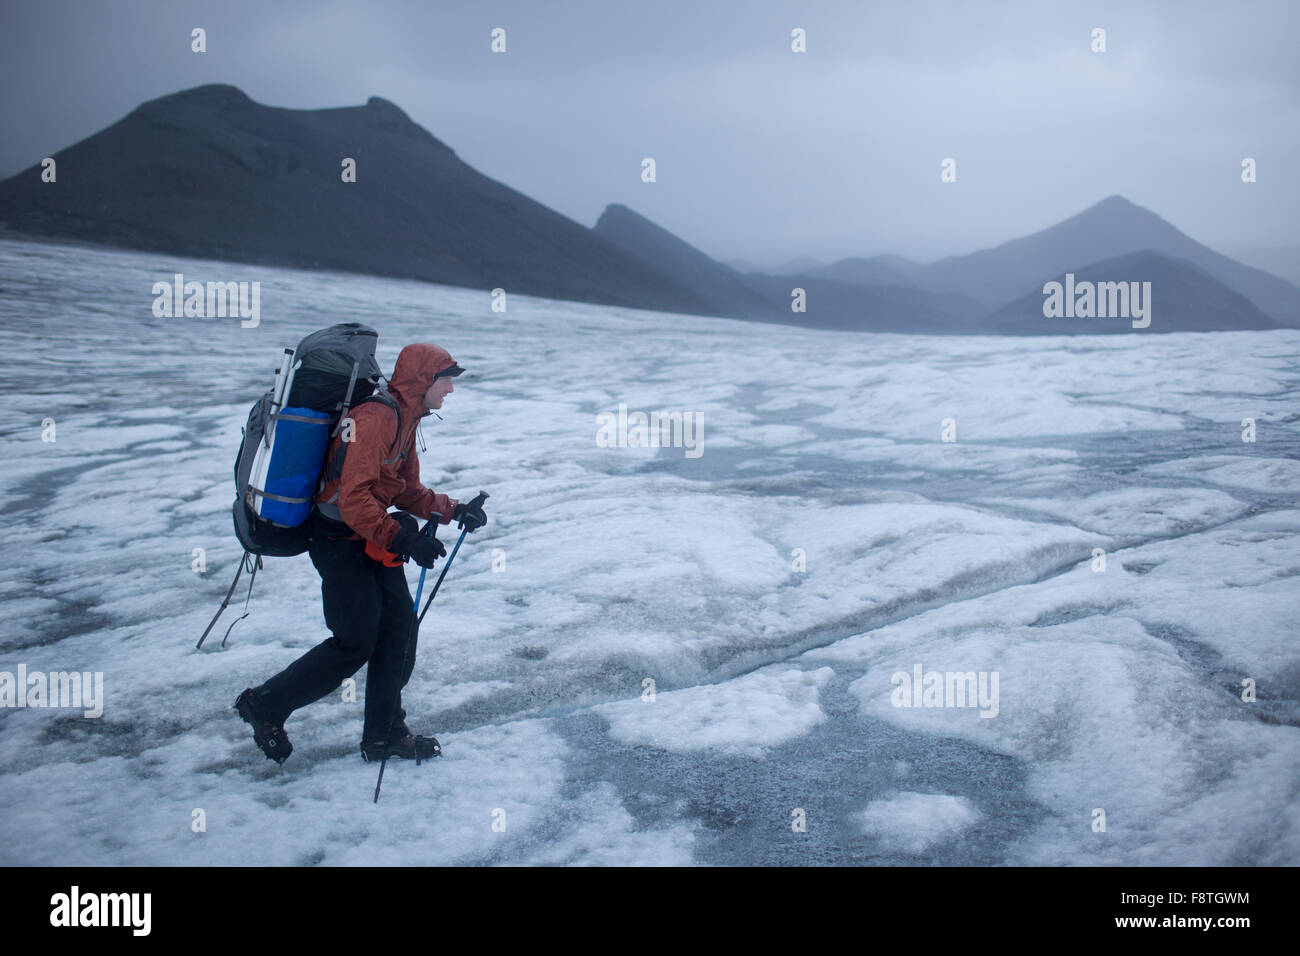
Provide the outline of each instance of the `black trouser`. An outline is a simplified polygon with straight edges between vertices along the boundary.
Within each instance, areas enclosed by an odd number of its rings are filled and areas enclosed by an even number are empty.
[[[417,628],[413,628],[415,614],[403,567],[386,567],[364,555],[364,541],[336,540],[325,536],[320,518],[315,518],[308,554],[320,575],[325,620],[333,636],[320,643],[257,689],[253,703],[261,717],[282,726],[292,712],[337,690],[343,681],[369,662],[365,692],[363,742],[385,740],[406,735],[405,712],[401,707],[401,691],[411,676],[416,658]],[[405,647],[406,667],[402,668]]]

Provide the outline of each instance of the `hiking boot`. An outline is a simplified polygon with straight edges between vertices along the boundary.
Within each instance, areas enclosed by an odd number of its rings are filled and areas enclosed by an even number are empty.
[[[268,759],[274,760],[281,765],[292,752],[292,745],[282,727],[271,723],[261,718],[254,709],[252,702],[254,691],[249,687],[239,695],[234,705],[236,711],[243,720],[252,726],[254,739],[256,743]]]
[[[361,745],[362,758],[368,762],[397,758],[423,760],[442,755],[437,738],[408,734],[402,737],[396,737],[386,743],[382,741],[365,743]]]

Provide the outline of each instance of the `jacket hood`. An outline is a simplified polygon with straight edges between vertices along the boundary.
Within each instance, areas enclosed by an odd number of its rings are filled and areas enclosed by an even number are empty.
[[[397,358],[393,374],[389,380],[388,390],[397,400],[404,414],[412,413],[421,417],[427,413],[422,400],[437,373],[456,363],[447,351],[435,345],[416,343],[404,347]]]

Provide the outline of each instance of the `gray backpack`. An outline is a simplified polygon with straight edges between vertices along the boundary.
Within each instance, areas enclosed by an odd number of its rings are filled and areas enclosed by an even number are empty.
[[[244,570],[250,573],[249,596],[263,556],[293,556],[307,551],[309,520],[328,445],[350,407],[371,398],[382,376],[375,356],[378,332],[358,323],[343,323],[309,334],[293,349],[286,348],[273,387],[254,404],[249,413],[234,468],[236,491],[233,513],[235,533],[244,550],[237,573],[220,608],[198,641],[199,649],[229,601]]]

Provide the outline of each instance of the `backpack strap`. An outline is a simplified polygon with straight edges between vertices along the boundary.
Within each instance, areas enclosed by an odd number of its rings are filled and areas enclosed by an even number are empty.
[[[386,390],[382,389],[352,405],[354,409],[369,402],[378,402],[390,408],[395,412],[397,420],[396,432],[388,450],[390,457],[381,460],[385,466],[406,458],[407,451],[403,450],[393,455],[400,439],[403,425],[401,410],[396,400]],[[322,470],[320,488],[330,482],[340,480],[350,442],[344,441]],[[336,504],[340,493],[337,489],[335,494],[325,502],[320,502],[317,507],[327,517],[341,522],[341,515]]]
[[[357,377],[360,365],[359,361],[354,361],[347,388],[344,399],[338,407],[340,414],[334,429],[331,433],[331,439],[337,434],[342,425],[344,419],[347,415],[352,402],[352,398]]]
[[[396,448],[401,437],[403,422],[401,411],[397,402],[385,389],[374,393],[363,401],[377,401],[383,403],[394,411],[397,417],[397,429],[394,439],[389,448],[390,457]],[[408,451],[403,450],[395,456],[384,459],[382,464],[390,464],[405,458]]]
[[[355,408],[367,403],[376,402],[383,404],[393,410],[397,418],[397,429],[393,440],[388,451],[392,452],[400,439],[403,423],[401,411],[397,401],[391,394],[384,389],[380,389],[369,396],[355,403],[352,407]]]

